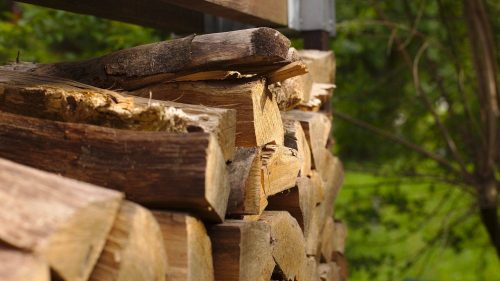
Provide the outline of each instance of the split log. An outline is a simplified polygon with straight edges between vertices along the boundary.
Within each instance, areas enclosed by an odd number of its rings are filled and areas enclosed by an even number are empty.
[[[130,94],[148,98],[151,93],[154,99],[175,101],[184,103],[232,109],[236,109],[236,146],[250,147],[261,146],[271,142],[275,142],[279,144],[283,144],[283,127],[277,104],[267,92],[264,79],[253,79],[247,80],[239,79],[235,81],[208,81],[164,83],[144,88]]]
[[[258,221],[228,220],[222,224],[212,226],[209,230],[209,234],[212,242],[213,248],[215,276],[215,280],[222,281],[229,280],[254,281],[266,281],[270,280],[275,264],[272,253],[271,242],[271,229],[268,224]]]
[[[345,224],[341,221],[339,220],[335,220],[333,246],[333,250],[340,253],[344,254],[345,250],[345,244],[347,236],[347,228]]]
[[[298,177],[300,173],[301,161],[298,159],[296,150],[281,145],[271,144],[267,144],[262,149],[262,175],[263,186],[266,196],[270,196],[295,186]]]
[[[328,140],[330,135],[331,126],[331,122],[326,115],[320,113],[308,112],[304,112],[296,110],[286,112],[282,112],[282,119],[300,121],[311,149],[313,161],[313,167],[321,174],[323,179],[326,180],[327,159],[329,153],[326,149]]]
[[[302,164],[300,170],[300,176],[308,176],[312,173],[311,169],[312,165],[311,152],[306,136],[299,122],[291,120],[283,120],[283,123],[285,131],[284,145],[289,148],[297,150],[297,156],[299,160]]]
[[[322,109],[326,111],[325,107],[329,105],[326,104],[329,103],[332,96],[335,85],[331,84],[321,83],[313,83],[311,93],[310,99],[303,102],[297,107],[303,111],[309,111],[316,112]]]
[[[310,256],[312,257],[307,257],[307,275],[305,276],[309,277],[305,280],[315,281],[319,281],[320,280],[318,267],[318,263],[316,259],[317,258]]]
[[[340,276],[340,270],[338,266],[334,263],[332,262],[328,262],[330,263],[325,263],[319,264],[318,268],[318,272],[320,279],[318,280],[323,281],[341,281]]]
[[[307,276],[307,260],[304,245],[305,244],[302,232],[297,222],[288,212],[280,211],[264,211],[260,217],[259,221],[265,223],[270,226],[272,250],[272,255],[277,265],[286,279],[287,280],[298,280],[296,281],[306,280]]]
[[[316,204],[320,204],[325,198],[326,189],[325,188],[325,184],[321,177],[321,176],[316,170],[312,170],[310,178],[311,178],[312,184],[316,190],[315,194],[317,195],[316,200]]]
[[[345,257],[342,253],[338,252],[334,252],[333,257],[332,255],[332,260],[339,268],[340,277],[339,281],[347,281],[348,279],[349,274],[348,269],[348,265],[347,261]]]
[[[334,203],[339,190],[343,182],[344,177],[344,173],[342,164],[339,159],[333,156],[329,152],[325,154],[328,156],[327,165],[328,169],[326,171],[325,175],[327,178],[325,182],[325,197],[324,201],[320,205],[320,217],[321,217],[320,221],[324,223],[328,217],[334,216]]]
[[[5,281],[51,281],[49,268],[47,264],[39,258],[36,257],[31,254],[6,247],[0,246],[0,280]]]
[[[286,59],[290,42],[287,38],[277,31],[269,28],[254,28],[251,29],[201,35],[193,35],[183,38],[144,45],[122,50],[89,60],[77,62],[67,62],[41,65],[33,65],[29,71],[38,74],[66,78],[102,88],[135,89],[163,81],[174,81],[178,78],[198,72],[222,71],[236,71],[242,74],[261,74],[276,70],[289,63]],[[202,80],[208,80],[212,77],[208,75]]]
[[[307,66],[308,69],[312,76],[314,82],[321,83],[335,83],[335,57],[332,51],[306,50],[300,50],[299,53],[302,60]]]
[[[238,147],[236,151],[235,157],[232,163],[230,163],[228,167],[229,175],[229,184],[231,189],[228,204],[227,214],[232,216],[237,215],[253,215],[260,214],[261,204],[261,197],[264,197],[261,179],[261,163],[260,148],[248,148]]]
[[[33,118],[0,112],[0,156],[31,166],[80,180],[123,191],[130,200],[152,207],[188,210],[198,214],[211,221],[220,221],[224,219],[229,193],[226,166],[218,143],[212,135],[204,133],[179,134],[162,132],[141,132],[114,129],[83,124],[67,123]]]
[[[146,280],[153,280],[157,281],[166,280],[167,260],[162,234],[159,225],[150,211],[132,202],[124,202],[121,207],[111,230],[107,238],[106,244],[89,279],[91,281]]]
[[[321,261],[324,262],[330,262],[332,261],[332,257],[334,250],[334,242],[337,238],[335,234],[335,225],[333,217],[328,217],[323,228],[321,236],[321,247],[320,245]]]
[[[40,257],[48,263],[54,273],[62,280],[87,280],[103,248],[119,207],[122,195],[117,192],[100,188],[23,166],[0,158],[0,216],[0,241],[11,246],[33,254]]]
[[[212,132],[216,135],[224,154],[226,160],[232,159],[234,152],[236,112],[234,110],[213,108],[196,105],[189,105],[172,102],[138,98],[98,88],[68,80],[19,72],[0,70],[0,110],[13,113],[58,121],[90,124],[115,128],[145,131],[189,132],[196,131]]]
[[[214,281],[214,272],[212,256],[212,246],[204,225],[200,220],[188,214],[160,211],[154,211],[153,213],[160,226],[163,236],[165,248],[168,259],[167,280],[192,281]]]

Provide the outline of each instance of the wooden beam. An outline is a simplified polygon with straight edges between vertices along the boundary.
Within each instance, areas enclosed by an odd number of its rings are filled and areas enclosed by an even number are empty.
[[[254,28],[235,31],[202,35],[194,35],[183,38],[143,45],[115,52],[99,57],[83,61],[48,64],[34,64],[30,67],[22,66],[22,70],[38,74],[70,79],[100,88],[133,90],[149,85],[166,81],[173,81],[192,74],[202,72],[209,72],[197,80],[204,80],[214,79],[212,71],[230,71],[242,74],[265,74],[279,69],[288,64],[287,55],[290,42],[286,37],[274,29],[266,28]],[[11,69],[20,68],[12,64]],[[221,80],[220,74],[215,75]]]
[[[257,221],[227,220],[226,222],[210,227],[209,232],[213,247],[215,275],[215,280],[226,281],[234,281],[238,280],[245,281],[266,281],[270,280],[275,264],[272,254],[271,235],[271,230],[269,225],[265,223]]]
[[[178,33],[200,33],[204,31],[204,17],[202,13],[189,9],[182,8],[178,6],[166,3],[166,1],[156,0],[145,2],[138,2],[134,0],[87,0],[83,1],[73,0],[19,0],[19,1],[51,8],[64,10],[72,12],[91,15],[104,18],[126,22]]]
[[[0,280],[5,281],[51,281],[50,274],[48,265],[40,259],[29,253],[2,246],[0,246]]]
[[[162,236],[159,225],[150,211],[132,202],[124,201],[121,206],[112,228],[106,240],[105,246],[89,279],[91,281],[99,281],[110,280],[114,281],[137,280],[165,280],[166,276],[168,263]]]
[[[212,255],[212,244],[202,221],[188,214],[163,211],[154,211],[153,213],[160,226],[163,235],[163,239],[168,259],[167,275],[166,280],[193,281],[214,281],[214,271]]]
[[[201,131],[214,134],[217,138],[224,155],[225,160],[231,160],[234,154],[236,112],[231,109],[220,109],[203,106],[182,104],[168,101],[160,101],[129,96],[64,79],[8,70],[0,70],[0,109],[3,111],[51,120],[90,124],[120,129],[144,131],[190,132],[195,131]]]
[[[226,166],[219,146],[213,135],[200,132],[183,134],[160,132],[141,132],[114,129],[83,124],[67,123],[33,118],[0,112],[0,156],[28,165],[80,180],[123,191],[130,200],[152,207],[189,210],[211,221],[220,221],[224,219],[229,193]]]
[[[234,81],[208,81],[186,82],[164,83],[145,88],[130,93],[142,97],[147,97],[151,94],[154,99],[161,100],[174,101],[191,104],[231,109],[236,110],[236,138],[235,142],[236,146],[250,147],[261,146],[271,142],[279,144],[283,144],[284,132],[279,110],[275,100],[269,95],[266,89],[266,83],[264,79],[238,79]]]
[[[302,31],[302,35],[304,39],[304,48],[307,49],[328,50],[330,49],[330,39],[329,32],[324,30],[309,30],[307,31]]]
[[[123,196],[117,192],[100,188],[20,165],[0,158],[0,214],[0,241],[15,248],[32,253],[47,262],[56,276],[61,280],[87,280],[105,244],[106,237],[112,226]]]
[[[166,0],[166,2],[188,9],[194,10],[200,12],[230,19],[232,20],[257,26],[288,26],[288,15],[287,0],[269,0],[265,1],[251,0],[244,1],[232,0]]]

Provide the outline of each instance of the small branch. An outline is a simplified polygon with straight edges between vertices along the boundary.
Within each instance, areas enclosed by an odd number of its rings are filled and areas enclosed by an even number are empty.
[[[340,112],[336,110],[332,109],[332,112],[334,116],[339,118],[352,124],[357,126],[368,130],[380,136],[402,145],[422,155],[435,161],[447,169],[455,173],[460,173],[453,166],[450,162],[443,158],[433,153],[428,151],[421,147],[415,144],[410,142],[399,136],[376,127],[364,121],[357,119],[346,114]]]

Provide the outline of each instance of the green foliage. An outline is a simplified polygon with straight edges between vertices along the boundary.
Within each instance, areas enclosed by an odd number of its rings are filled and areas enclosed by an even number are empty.
[[[450,184],[442,183],[450,180],[449,175],[433,162],[409,150],[335,118],[336,153],[340,155],[347,169],[347,178],[336,204],[336,216],[347,222],[349,229],[347,252],[352,280],[500,280],[497,259],[474,208],[474,197]],[[475,143],[470,141],[472,135],[477,135],[477,126],[471,131],[465,125],[470,122],[465,113],[467,109],[462,101],[465,97],[474,116],[478,116],[478,105],[475,94],[475,79],[462,11],[461,1],[452,0],[418,1],[380,1],[357,0],[353,1],[337,1],[338,36],[331,42],[337,58],[337,87],[332,105],[338,110],[402,136],[447,159],[451,156],[434,120],[416,93],[411,70],[402,56],[394,39],[395,34],[402,40],[412,63],[423,43],[429,46],[422,55],[418,71],[422,89],[427,94],[454,139],[460,140],[459,149],[468,163],[474,157]],[[115,50],[155,41],[166,39],[166,34],[137,26],[23,4],[19,4],[23,13],[19,17],[10,12],[9,2],[1,1],[0,6],[0,63],[14,61],[19,50],[23,61],[49,62],[89,58]],[[500,5],[497,0],[487,0],[497,45],[500,40]],[[304,45],[301,40],[293,40],[294,45],[299,48]],[[380,11],[387,17],[387,21],[380,20]],[[417,21],[416,32],[411,32]],[[391,27],[397,27],[397,32],[392,32]]]
[[[49,9],[20,3],[22,11],[22,17],[18,19],[12,14],[7,12],[2,13],[5,20],[0,21],[0,64],[15,60],[19,50],[20,52],[20,59],[24,61],[49,62],[90,58],[116,50],[165,39],[164,35],[157,31],[129,24],[101,19],[96,17],[79,15],[57,10]]]
[[[343,187],[336,203],[336,216],[344,219],[348,226],[348,239],[345,253],[350,263],[350,280],[384,281],[391,280],[458,280],[462,281],[475,280],[499,280],[500,274],[494,249],[490,245],[486,234],[473,207],[473,199],[463,191],[447,184],[437,183],[431,178],[418,179],[393,176],[375,176],[362,172],[349,171]]]

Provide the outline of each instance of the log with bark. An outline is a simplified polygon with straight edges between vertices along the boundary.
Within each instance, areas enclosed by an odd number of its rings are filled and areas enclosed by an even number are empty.
[[[209,230],[209,234],[212,242],[213,248],[215,276],[215,280],[227,281],[231,280],[252,281],[268,281],[271,277],[276,264],[272,254],[272,244],[271,227],[266,223],[258,221],[228,220],[222,224],[212,226]]]
[[[214,136],[206,133],[196,133],[182,134],[162,132],[142,132],[115,129],[83,124],[69,123],[40,119],[0,112],[0,156],[31,166],[80,180],[123,191],[128,199],[151,207],[189,210],[211,221],[220,221],[224,219],[229,193],[226,167],[221,150]]]
[[[167,257],[160,228],[156,220],[150,211],[132,202],[125,201],[122,204],[115,220],[112,228],[107,238],[105,246],[89,279],[91,281],[110,281],[133,280],[153,280],[158,281],[167,280]]]
[[[187,214],[163,211],[154,211],[153,213],[160,226],[163,238],[165,249],[168,259],[167,276],[166,280],[193,281],[210,281],[214,280],[214,271],[212,255],[212,245],[204,224],[197,218]]]
[[[266,83],[264,79],[240,79],[233,81],[208,81],[163,83],[137,90],[130,94],[148,98],[151,94],[154,99],[171,101],[175,101],[183,103],[232,109],[236,109],[236,146],[252,147],[257,146],[261,146],[271,142],[283,144],[283,127],[278,107],[274,98],[266,91]]]
[[[209,108],[204,106],[181,104],[173,102],[152,100],[128,96],[124,94],[97,88],[69,80],[12,71],[0,70],[0,110],[34,117],[60,121],[91,124],[113,128],[146,131],[188,132],[199,131],[210,132],[215,134],[223,151],[226,160],[232,159],[234,152],[236,112],[230,109]]]
[[[187,80],[202,80],[223,79],[232,74],[241,75],[263,75],[274,71],[290,63],[287,58],[290,41],[278,31],[268,28],[254,28],[245,30],[199,35],[193,35],[183,38],[144,45],[122,50],[89,60],[76,62],[66,62],[50,64],[13,65],[9,68],[26,71],[38,74],[65,78],[102,88],[124,89],[129,90],[164,81]],[[197,77],[185,78],[195,73]]]
[[[0,215],[0,242],[20,250],[32,253],[47,262],[55,276],[62,280],[87,280],[105,244],[106,237],[112,226],[123,196],[117,192],[100,188],[20,165],[0,158]],[[44,272],[43,265],[35,265],[35,269]]]

